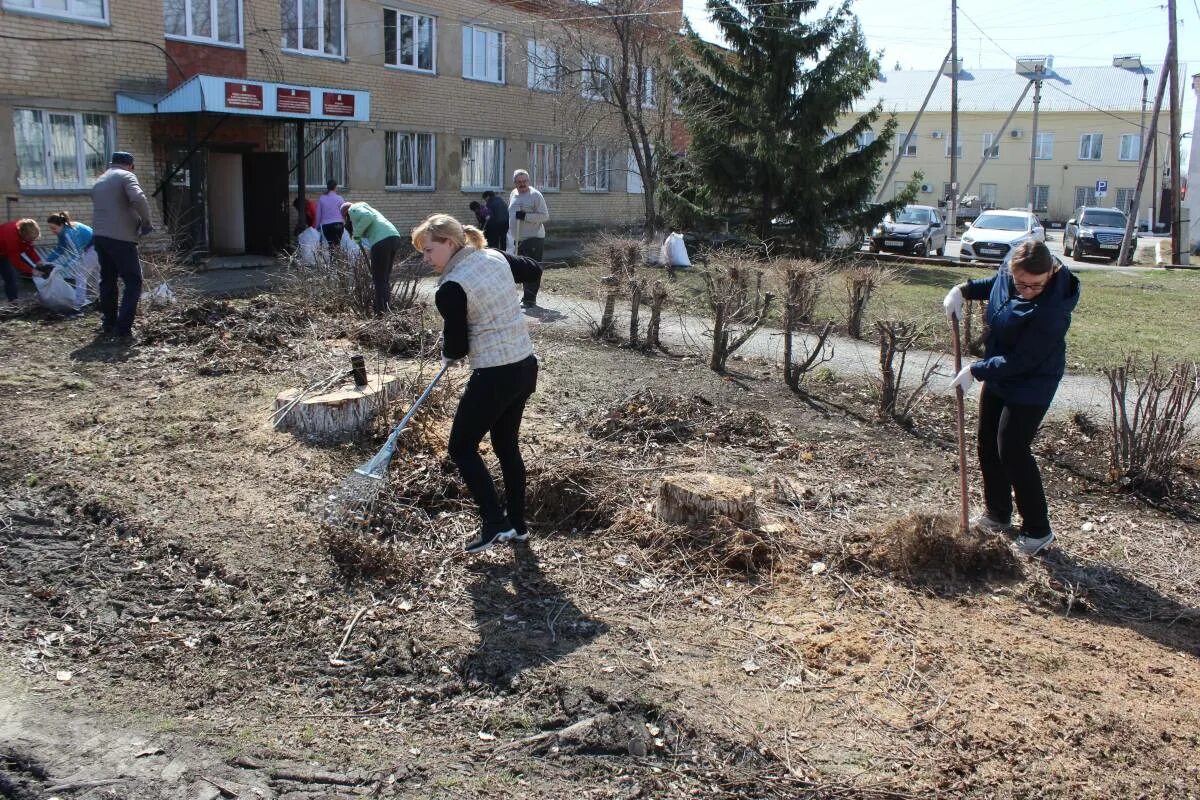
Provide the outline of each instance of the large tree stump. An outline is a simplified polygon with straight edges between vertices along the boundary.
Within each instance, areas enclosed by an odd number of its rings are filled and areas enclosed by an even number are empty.
[[[751,526],[755,523],[757,515],[754,488],[742,481],[724,476],[707,473],[684,473],[665,476],[661,483],[657,507],[657,515],[661,520],[671,523],[703,522],[718,516],[724,517],[736,523]]]
[[[288,430],[303,438],[324,441],[350,438],[366,430],[373,421],[386,401],[389,392],[394,391],[399,378],[391,375],[371,374],[365,387],[347,384],[301,399],[284,417],[277,427],[282,430]],[[280,409],[292,402],[301,393],[302,389],[288,389],[277,395],[274,408]]]

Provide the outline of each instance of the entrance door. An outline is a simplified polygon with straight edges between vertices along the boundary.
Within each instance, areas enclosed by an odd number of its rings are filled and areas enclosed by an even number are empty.
[[[242,158],[245,212],[245,246],[247,254],[274,255],[289,244],[288,181],[288,161],[286,153],[247,153]]]
[[[246,251],[245,229],[246,223],[243,176],[243,154],[211,152],[208,157],[208,180],[210,192],[210,227],[211,231],[210,252],[217,255],[240,255]]]

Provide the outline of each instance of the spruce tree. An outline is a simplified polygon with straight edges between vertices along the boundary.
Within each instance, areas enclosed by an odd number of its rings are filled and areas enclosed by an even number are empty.
[[[879,63],[867,48],[861,29],[848,1],[819,18],[811,19],[817,0],[738,5],[730,0],[707,0],[708,14],[724,35],[728,48],[704,42],[689,25],[683,49],[676,56],[675,90],[692,139],[686,155],[707,196],[718,199],[725,212],[750,211],[753,228],[764,241],[772,236],[772,220],[782,215],[791,217],[797,229],[795,244],[804,255],[817,256],[839,229],[865,230],[915,195],[919,173],[896,200],[878,207],[872,203],[874,186],[895,134],[896,121],[889,117],[872,143],[859,148],[859,135],[873,128],[881,113],[880,104],[864,115],[852,115],[853,103],[865,95],[879,72]]]

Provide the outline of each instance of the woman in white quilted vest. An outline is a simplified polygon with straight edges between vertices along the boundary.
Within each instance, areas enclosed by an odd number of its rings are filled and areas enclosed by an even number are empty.
[[[434,299],[444,321],[443,364],[467,357],[473,370],[455,415],[449,438],[448,450],[478,506],[482,522],[480,534],[466,545],[467,552],[481,552],[508,540],[524,541],[529,537],[524,517],[526,476],[517,438],[526,402],[535,390],[538,368],[509,265],[501,253],[487,248],[482,232],[445,214],[434,214],[412,230],[412,244],[441,277]],[[484,435],[488,433],[505,481],[506,501],[502,507],[491,476],[477,449]]]

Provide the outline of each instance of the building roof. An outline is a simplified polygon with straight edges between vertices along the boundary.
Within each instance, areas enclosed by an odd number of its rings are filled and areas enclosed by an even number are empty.
[[[1044,80],[1040,106],[1041,113],[1102,111],[1141,114],[1144,77],[1149,79],[1147,109],[1152,107],[1160,69],[1160,65],[1145,65],[1139,72],[1110,66],[1066,67],[1051,69]],[[959,112],[1009,112],[1026,87],[1027,79],[1011,69],[964,70],[959,73],[958,96]],[[885,112],[917,112],[937,72],[933,71],[890,71],[873,83],[866,95],[854,104],[854,110],[862,114],[881,100]],[[951,87],[949,76],[943,75],[925,111],[931,112],[949,112]],[[1032,92],[1024,103],[1031,107]]]

